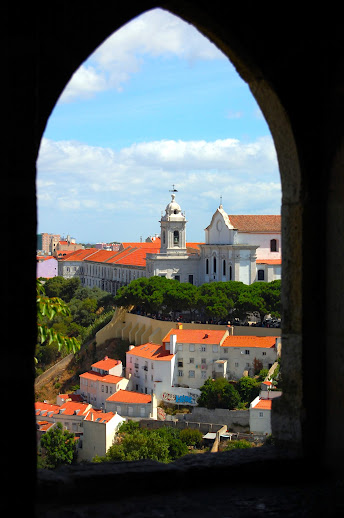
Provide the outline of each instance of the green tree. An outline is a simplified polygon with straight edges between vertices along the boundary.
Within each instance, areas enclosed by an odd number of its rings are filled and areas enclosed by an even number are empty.
[[[38,341],[42,344],[46,343],[49,345],[54,341],[57,345],[59,351],[63,346],[67,352],[75,352],[80,349],[80,342],[73,337],[66,336],[57,331],[52,327],[48,327],[47,320],[52,320],[57,315],[61,315],[68,316],[70,313],[67,305],[62,300],[57,297],[51,298],[46,297],[42,283],[37,280],[37,295],[36,299],[37,307],[37,317],[38,321],[37,325],[38,333]]]
[[[186,444],[187,446],[200,447],[202,443],[203,439],[203,435],[201,431],[196,429],[186,428],[180,431],[180,440]]]
[[[237,386],[237,390],[240,396],[242,401],[249,403],[255,399],[259,395],[260,389],[260,381],[253,378],[247,377],[243,377],[239,379],[236,385]]]
[[[43,458],[43,465],[48,468],[55,468],[63,464],[71,464],[75,459],[76,454],[75,439],[75,435],[66,430],[63,430],[62,423],[57,423],[56,425],[43,435],[42,435],[40,443],[43,450],[42,454]]]
[[[219,378],[215,380],[208,378],[202,387],[200,388],[201,394],[198,400],[198,406],[205,407],[209,409],[219,408],[234,409],[240,404],[240,396],[238,392],[228,380],[224,378]]]

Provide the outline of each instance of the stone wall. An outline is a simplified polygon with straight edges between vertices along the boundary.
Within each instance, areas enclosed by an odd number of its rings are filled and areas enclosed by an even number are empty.
[[[187,422],[193,422],[214,423],[212,424],[221,423],[226,425],[227,429],[237,432],[242,432],[249,429],[249,410],[237,410],[217,409],[211,410],[201,407],[197,407],[193,409],[191,414],[177,414],[178,420],[184,420]]]

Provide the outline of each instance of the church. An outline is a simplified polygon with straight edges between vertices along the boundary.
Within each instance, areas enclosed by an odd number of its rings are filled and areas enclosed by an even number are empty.
[[[251,284],[256,281],[270,282],[281,278],[281,226],[280,215],[228,215],[221,204],[214,213],[208,226],[205,230],[205,239],[203,243],[189,243],[186,238],[186,219],[173,191],[172,198],[160,220],[160,237],[147,238],[146,242],[134,243],[121,243],[119,250],[109,251],[94,248],[76,251],[58,259],[58,274],[66,278],[79,276],[82,286],[96,286],[115,295],[119,288],[128,284],[133,280],[143,277],[162,276],[182,282],[188,282],[197,286],[216,281],[240,281],[246,284]]]
[[[269,282],[281,278],[281,221],[279,215],[227,215],[221,203],[213,215],[210,224],[205,230],[205,242],[190,246],[186,240],[186,229],[187,221],[173,192],[171,202],[166,206],[165,213],[160,219],[161,235],[161,247],[159,253],[147,253],[146,258],[146,277],[157,276],[164,276],[168,278],[173,278],[181,282],[189,282],[196,285],[217,281],[227,281],[232,280],[250,284],[256,281],[264,281]]]

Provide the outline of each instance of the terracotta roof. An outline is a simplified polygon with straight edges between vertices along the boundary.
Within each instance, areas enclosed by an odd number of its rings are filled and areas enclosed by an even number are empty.
[[[228,215],[230,222],[233,226],[235,228],[242,232],[281,232],[281,215]]]
[[[249,348],[253,347],[264,348],[271,348],[275,347],[276,343],[276,336],[263,337],[253,336],[241,336],[229,335],[225,340],[222,345],[222,347],[242,347]]]
[[[38,429],[45,432],[53,426],[54,426],[55,423],[46,421],[37,421]]]
[[[66,256],[62,258],[59,258],[59,260],[71,260],[75,261],[80,260],[80,261],[84,260],[94,254],[98,251],[96,248],[90,248],[88,249],[81,249],[71,253]]]
[[[107,371],[112,368],[121,363],[121,361],[119,360],[108,358],[107,355],[104,359],[92,364],[92,368],[98,368],[103,370],[107,370]]]
[[[82,378],[91,380],[96,381],[101,381],[107,383],[111,383],[116,384],[124,378],[122,377],[116,376],[109,374],[107,374],[103,375],[97,372],[91,370],[80,375],[79,377]]]
[[[141,345],[137,346],[127,352],[126,354],[132,354],[132,355],[152,360],[156,360],[169,361],[175,356],[165,349],[165,347],[159,344],[148,343]]]
[[[282,260],[280,259],[257,259],[256,262],[256,264],[280,265],[282,264]]]
[[[262,409],[271,410],[272,406],[272,401],[271,399],[267,400],[268,399],[260,399],[258,403],[253,407],[251,408],[258,409]]]
[[[151,395],[141,393],[132,391],[120,390],[108,397],[107,401],[112,401],[126,403],[146,404],[151,403]]]
[[[56,405],[52,405],[47,403],[41,402],[35,402],[35,412],[36,416],[40,415],[41,416],[47,416],[49,412],[53,412],[53,414],[73,415],[77,413],[77,415],[84,415],[90,407],[91,405],[79,402],[67,401],[60,406]]]
[[[177,343],[186,343],[209,344],[219,344],[224,337],[229,331],[223,330],[209,330],[187,329],[171,329],[163,339],[163,342],[170,342],[170,336],[174,334],[177,335]]]
[[[112,412],[106,412],[96,411],[92,409],[93,410],[90,410],[85,418],[86,421],[92,421],[96,422],[105,423],[109,422],[116,414]]]

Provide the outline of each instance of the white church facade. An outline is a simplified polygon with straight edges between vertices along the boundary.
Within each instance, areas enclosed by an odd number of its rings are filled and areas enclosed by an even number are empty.
[[[206,283],[231,280],[251,284],[257,281],[269,282],[281,278],[281,218],[277,215],[228,215],[221,204],[214,213],[208,226],[205,230],[205,238],[203,243],[188,243],[186,234],[187,220],[173,193],[172,198],[160,220],[160,238],[148,239],[143,243],[122,243],[119,249],[114,251],[91,249],[76,251],[58,260],[58,274],[66,278],[80,277],[81,285],[91,287],[96,286],[115,295],[119,288],[140,277],[163,276],[183,282],[188,282],[198,286]]]
[[[167,206],[164,214],[161,218],[161,244],[160,253],[146,254],[146,276],[163,276],[185,282],[189,282],[198,285],[211,282],[232,280],[250,284],[256,281],[271,281],[281,278],[281,239],[280,216],[228,216],[221,204],[212,217],[210,224],[205,230],[205,242],[198,245],[198,253],[188,248],[186,238],[186,218],[172,193],[172,200]]]

